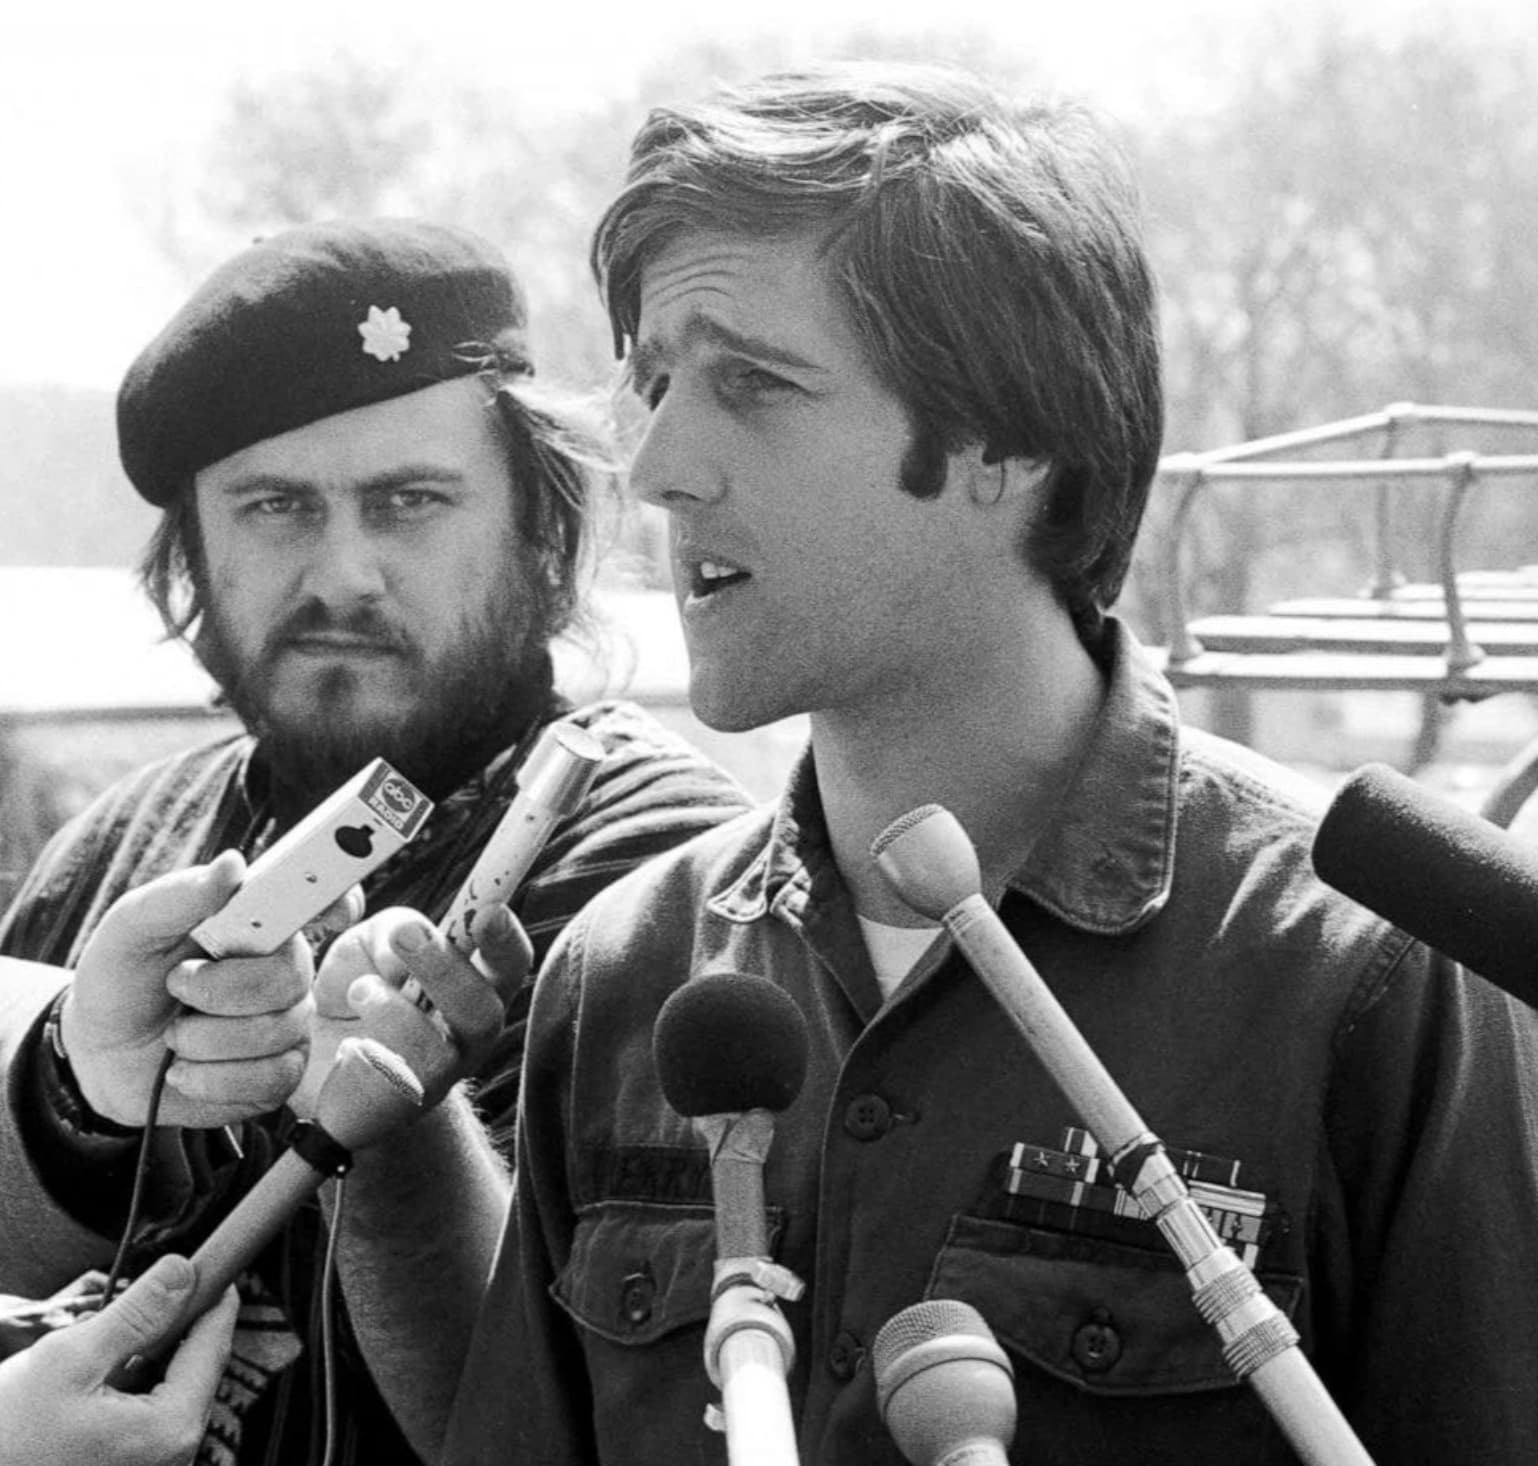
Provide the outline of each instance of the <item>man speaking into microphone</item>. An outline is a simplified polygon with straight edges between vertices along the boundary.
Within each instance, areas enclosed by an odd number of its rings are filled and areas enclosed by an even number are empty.
[[[951,943],[903,904],[869,853],[873,840],[904,813],[934,802],[953,812],[978,851],[982,895],[1158,1138],[1221,1242],[1248,1264],[1374,1462],[1454,1466],[1531,1461],[1538,1437],[1538,1036],[1531,1013],[1317,881],[1308,854],[1320,804],[1281,768],[1180,723],[1171,687],[1113,612],[1161,445],[1155,298],[1131,181],[1114,145],[1082,108],[1000,97],[964,75],[852,66],[771,79],[652,115],[634,140],[627,183],[598,226],[592,257],[648,425],[631,470],[636,491],[668,513],[695,712],[721,730],[809,713],[812,741],[779,801],[659,857],[597,896],[554,946],[532,1003],[511,1216],[491,1270],[474,1339],[434,1336],[430,1278],[420,1275],[419,1371],[386,1384],[426,1460],[454,1464],[723,1461],[728,1447],[706,1420],[720,1402],[703,1360],[715,1257],[710,1154],[694,1123],[669,1103],[651,1056],[658,1013],[680,986],[732,972],[777,985],[800,1007],[808,1028],[804,1083],[776,1120],[762,1175],[768,1256],[805,1290],[770,1291],[795,1343],[786,1383],[804,1466],[898,1466],[904,1456],[882,1416],[871,1352],[883,1326],[923,1299],[953,1299],[984,1320],[979,1355],[994,1385],[1012,1375],[1019,1462],[1291,1466],[1298,1457],[1198,1311],[1178,1262],[1029,1045]],[[462,1369],[457,1405],[447,1418],[420,1409],[422,1375]],[[493,1177],[480,1193],[487,1216],[504,1203]]]

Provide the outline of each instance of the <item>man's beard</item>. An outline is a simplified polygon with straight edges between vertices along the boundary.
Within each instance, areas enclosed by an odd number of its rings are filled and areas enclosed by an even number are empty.
[[[550,661],[543,640],[531,634],[528,600],[502,586],[494,600],[463,622],[451,652],[429,660],[405,631],[368,606],[339,616],[317,600],[304,601],[270,631],[254,654],[239,649],[220,616],[216,592],[207,595],[205,611],[194,642],[196,654],[222,689],[224,700],[259,740],[277,800],[297,818],[377,757],[384,759],[436,801],[464,783],[499,751],[508,745],[551,700]],[[367,670],[342,663],[315,677],[313,703],[298,717],[273,712],[273,675],[292,638],[323,631],[363,637],[396,656],[408,673],[413,689],[397,711],[360,718],[348,705]]]

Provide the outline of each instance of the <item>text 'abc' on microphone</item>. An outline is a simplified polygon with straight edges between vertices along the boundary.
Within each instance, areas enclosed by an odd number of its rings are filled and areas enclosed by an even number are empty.
[[[1438,795],[1384,765],[1366,765],[1350,777],[1335,796],[1316,833],[1313,848],[1314,870],[1327,884],[1531,1006],[1538,1006],[1538,852],[1496,825]]]

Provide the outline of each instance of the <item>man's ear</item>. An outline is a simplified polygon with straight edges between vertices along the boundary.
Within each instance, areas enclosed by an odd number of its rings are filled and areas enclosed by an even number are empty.
[[[972,502],[982,505],[1015,504],[1035,496],[1048,477],[1051,467],[1050,459],[1013,458],[992,459],[981,443],[967,446],[951,455],[947,481],[959,487]]]

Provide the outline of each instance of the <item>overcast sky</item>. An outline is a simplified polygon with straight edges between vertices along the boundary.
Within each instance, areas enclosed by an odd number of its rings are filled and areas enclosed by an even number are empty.
[[[133,195],[173,159],[194,156],[233,83],[314,68],[342,50],[392,65],[406,60],[517,88],[527,102],[557,108],[626,87],[641,65],[658,62],[681,40],[709,32],[729,41],[756,31],[788,34],[809,48],[862,22],[904,32],[934,30],[936,12],[951,26],[995,33],[1001,47],[1040,54],[1066,89],[1088,93],[1114,108],[1133,95],[1150,66],[1170,75],[1189,63],[1199,31],[1246,25],[1263,6],[1235,0],[794,0],[733,6],[714,0],[633,0],[622,6],[554,0],[459,0],[444,6],[394,0],[262,0],[226,6],[203,0],[19,0],[28,8],[8,21],[0,48],[0,167],[5,227],[0,233],[0,381],[114,387],[131,357],[177,305],[183,290],[135,220]],[[1303,26],[1322,14],[1343,16],[1354,26],[1396,31],[1434,15],[1457,15],[1459,25],[1538,26],[1533,0],[1315,0],[1289,0],[1285,12]]]

